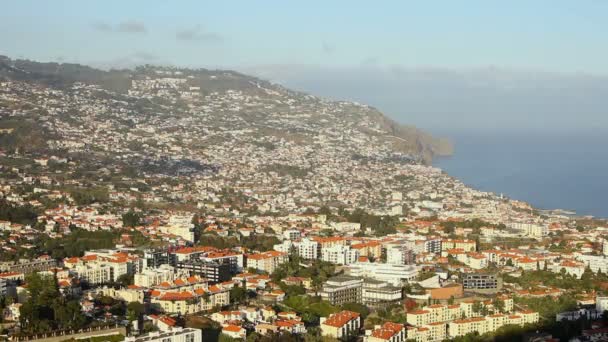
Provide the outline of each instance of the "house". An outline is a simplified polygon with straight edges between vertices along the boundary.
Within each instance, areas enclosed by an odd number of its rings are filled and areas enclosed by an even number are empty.
[[[237,339],[244,339],[246,336],[246,330],[243,328],[239,326],[235,325],[227,325],[222,328],[222,334],[224,334],[232,338]]]
[[[339,339],[354,335],[358,335],[361,324],[360,314],[355,312],[345,310],[331,315],[327,318],[321,318],[321,331],[323,336],[327,336]]]

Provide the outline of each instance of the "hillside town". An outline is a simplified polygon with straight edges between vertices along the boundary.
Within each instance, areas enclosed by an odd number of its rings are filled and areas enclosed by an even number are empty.
[[[428,163],[428,154],[441,155],[439,143],[392,123],[370,106],[348,102],[335,102],[296,92],[234,72],[152,67],[141,67],[129,74],[124,87],[112,88],[98,80],[49,79],[38,69],[4,61],[0,78],[0,302],[2,335],[11,341],[65,341],[70,340],[151,342],[240,341],[362,341],[366,342],[443,341],[604,341],[608,335],[608,221],[555,210],[539,210],[523,202],[471,188]]]

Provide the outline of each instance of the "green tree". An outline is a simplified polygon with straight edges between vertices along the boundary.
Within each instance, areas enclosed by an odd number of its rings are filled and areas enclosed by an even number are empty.
[[[138,302],[130,302],[127,306],[127,319],[130,321],[134,321],[138,319],[145,311],[145,307],[142,303]]]
[[[128,212],[122,215],[123,226],[128,227],[135,227],[141,224],[141,214],[137,213],[132,210],[129,210]]]
[[[362,304],[356,303],[346,303],[341,306],[342,310],[346,310],[356,312],[360,314],[362,319],[365,319],[370,313],[370,311],[368,307]]]
[[[236,286],[231,289],[230,290],[230,295],[229,293],[231,303],[240,303],[247,299],[247,290],[244,288],[240,286]]]

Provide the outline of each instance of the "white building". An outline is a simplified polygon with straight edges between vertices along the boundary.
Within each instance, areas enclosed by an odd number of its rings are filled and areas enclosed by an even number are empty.
[[[602,313],[607,310],[608,310],[608,296],[597,296],[596,299],[596,310],[601,313]]]
[[[299,242],[298,247],[298,252],[299,256],[305,259],[318,259],[319,257],[319,243],[315,241],[311,240],[307,238],[304,238]]]
[[[412,281],[417,277],[418,273],[417,267],[412,265],[394,265],[382,263],[359,262],[348,265],[345,269],[346,274],[355,277],[364,277],[387,282],[394,286],[401,286],[406,281]]]
[[[163,332],[151,332],[147,334],[141,335],[137,337],[126,337],[124,341],[127,342],[198,342],[202,341],[202,334],[200,329],[188,328],[180,328],[174,327],[171,331]]]
[[[393,245],[387,248],[386,253],[387,258],[386,263],[396,265],[403,265],[412,263],[414,258],[413,251],[404,246]]]
[[[359,251],[352,249],[348,246],[340,245],[336,245],[329,247],[321,249],[321,256],[322,260],[336,264],[343,265],[349,265],[356,262],[359,257]]]
[[[147,288],[155,286],[160,284],[164,282],[171,282],[176,279],[186,277],[189,275],[187,270],[181,269],[177,269],[169,265],[164,264],[155,269],[147,269],[141,272],[134,275],[134,285]]]
[[[581,255],[583,254],[575,256],[577,257],[575,258],[583,262],[587,266],[596,274],[600,269],[604,273],[608,273],[608,257],[603,255],[599,256],[593,255]]]
[[[301,237],[301,233],[299,230],[295,229],[288,229],[284,231],[283,232],[283,238],[287,240],[296,240],[300,238]]]

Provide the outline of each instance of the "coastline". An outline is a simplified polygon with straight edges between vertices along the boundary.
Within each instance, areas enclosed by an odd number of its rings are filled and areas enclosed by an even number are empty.
[[[596,137],[581,137],[577,139],[561,139],[557,137],[547,137],[543,140],[532,137],[518,137],[510,140],[504,136],[491,137],[467,136],[454,139],[456,150],[454,154],[449,156],[438,156],[434,158],[431,165],[440,169],[450,176],[460,180],[467,186],[528,203],[539,211],[554,212],[573,217],[604,219],[608,218],[608,207],[603,206],[608,190],[608,183],[604,179],[603,174],[608,168],[608,160],[601,158],[608,155],[608,151],[602,151],[601,142],[608,142],[608,138]]]

